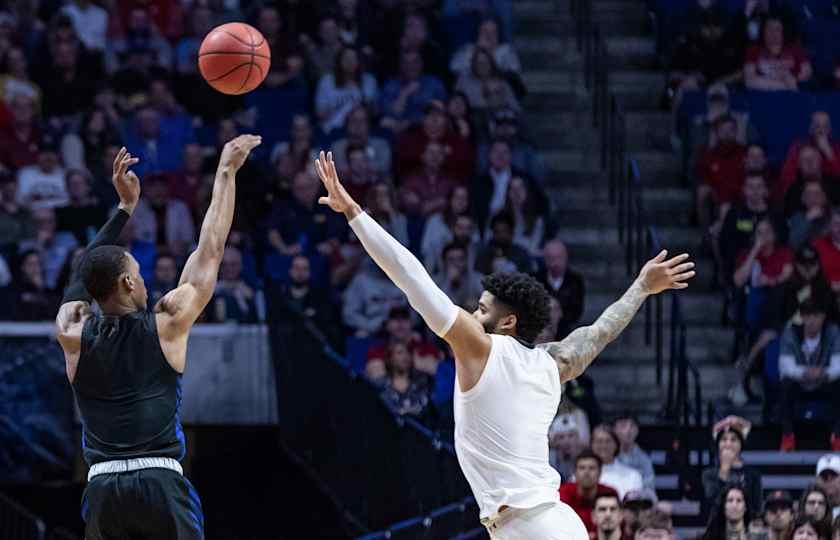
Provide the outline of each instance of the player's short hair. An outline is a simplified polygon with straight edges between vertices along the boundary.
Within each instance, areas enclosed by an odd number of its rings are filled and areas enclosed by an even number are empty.
[[[672,533],[673,529],[672,520],[670,516],[665,512],[659,509],[654,508],[654,510],[642,518],[637,529],[637,533],[646,530],[663,530]]]
[[[117,290],[119,277],[126,269],[127,260],[125,248],[118,246],[109,245],[97,247],[82,256],[79,266],[79,274],[86,289],[91,296],[99,302],[106,300]]]
[[[622,509],[623,507],[622,503],[617,493],[604,491],[605,492],[598,492],[596,495],[593,503],[593,507],[597,505],[599,499],[615,499],[616,502],[619,509]]]
[[[593,460],[597,463],[599,470],[602,469],[603,463],[600,457],[596,454],[590,449],[586,448],[577,455],[575,459],[575,468],[581,460],[585,459],[589,459]]]
[[[482,284],[485,290],[493,295],[497,301],[508,307],[517,316],[516,331],[517,337],[529,342],[533,342],[550,321],[550,297],[544,286],[530,275],[522,273],[494,273],[482,278]]]

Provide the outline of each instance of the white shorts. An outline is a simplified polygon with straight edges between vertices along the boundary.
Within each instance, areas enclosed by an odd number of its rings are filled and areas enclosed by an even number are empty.
[[[486,526],[492,540],[589,540],[589,534],[580,518],[572,508],[564,503],[558,501],[528,509],[520,509],[512,508],[505,511],[495,520]]]

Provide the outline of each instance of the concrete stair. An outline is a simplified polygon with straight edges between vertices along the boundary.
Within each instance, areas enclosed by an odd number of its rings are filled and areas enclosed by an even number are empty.
[[[589,324],[626,289],[631,280],[625,268],[625,248],[619,241],[617,208],[608,202],[608,179],[600,167],[600,135],[592,120],[592,97],[584,85],[583,58],[577,49],[574,21],[567,2],[552,0],[519,0],[513,4],[517,28],[513,39],[523,63],[523,76],[529,92],[524,102],[525,124],[552,172],[547,187],[553,200],[560,237],[569,245],[571,265],[584,275],[587,291],[582,323]],[[643,202],[646,214],[657,226],[663,243],[672,251],[689,251],[697,261],[698,278],[687,291],[680,293],[688,332],[687,352],[701,371],[705,401],[723,399],[734,373],[726,360],[732,338],[731,332],[720,327],[722,304],[718,295],[707,292],[713,265],[699,253],[701,235],[691,226],[692,194],[682,186],[680,164],[673,152],[661,150],[671,131],[671,115],[658,108],[664,84],[652,38],[647,32],[647,16],[643,2],[636,0],[594,0],[592,17],[607,38],[610,65],[610,90],[618,97],[626,113],[629,155],[638,162],[645,188]],[[646,421],[657,421],[665,403],[667,372],[663,373],[663,385],[656,385],[656,364],[653,346],[645,346],[644,323],[641,311],[621,337],[608,347],[587,371],[596,382],[596,394],[607,415],[628,407],[636,409]],[[663,307],[665,323],[663,338],[666,365],[669,345],[670,298],[665,297]]]

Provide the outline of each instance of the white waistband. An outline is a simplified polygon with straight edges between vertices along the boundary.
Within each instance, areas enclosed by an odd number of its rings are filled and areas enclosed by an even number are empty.
[[[149,457],[147,458],[138,458],[126,460],[117,460],[98,463],[91,466],[88,475],[88,481],[98,475],[105,474],[122,473],[145,469],[160,468],[172,470],[183,475],[183,470],[179,462],[175,459],[162,457]]]

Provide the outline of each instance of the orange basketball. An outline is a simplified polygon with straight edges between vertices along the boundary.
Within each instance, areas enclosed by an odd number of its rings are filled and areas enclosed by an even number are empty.
[[[198,57],[199,69],[204,79],[215,89],[222,93],[235,95],[247,93],[259,86],[268,73],[270,65],[270,49],[265,39],[259,31],[247,24],[235,22],[218,26],[209,32],[202,42]]]

